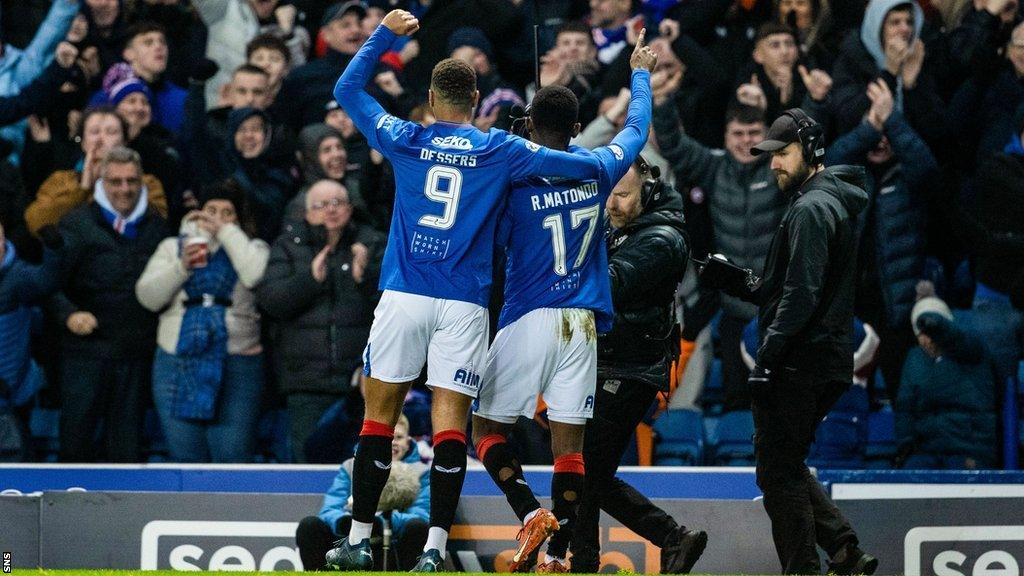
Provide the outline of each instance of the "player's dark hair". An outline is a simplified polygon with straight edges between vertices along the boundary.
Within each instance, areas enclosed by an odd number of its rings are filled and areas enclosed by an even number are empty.
[[[250,41],[246,47],[246,58],[250,59],[255,51],[261,49],[267,49],[276,51],[282,54],[286,64],[291,64],[291,53],[286,43],[279,37],[271,33],[265,33],[257,36]]]
[[[552,85],[541,88],[535,95],[530,106],[529,113],[535,130],[560,137],[569,138],[573,136],[572,131],[577,122],[579,106],[577,98],[573,92],[564,86]]]
[[[760,108],[740,103],[734,102],[727,109],[725,119],[726,124],[734,121],[741,124],[765,123],[765,117],[764,113]]]
[[[451,58],[446,58],[438,63],[433,70],[431,80],[431,88],[434,92],[435,96],[443,102],[457,108],[470,109],[474,103],[474,94],[476,90],[476,75],[474,69],[468,64],[463,61]]]

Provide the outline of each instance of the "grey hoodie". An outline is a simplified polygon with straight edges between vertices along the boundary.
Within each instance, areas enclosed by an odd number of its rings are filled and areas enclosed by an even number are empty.
[[[920,37],[924,21],[924,13],[916,1],[900,0],[871,0],[867,7],[861,27],[860,38],[862,42],[875,61],[879,71],[885,68],[886,59],[881,39],[883,25],[886,15],[897,6],[911,5],[914,13],[914,32],[912,42]]]

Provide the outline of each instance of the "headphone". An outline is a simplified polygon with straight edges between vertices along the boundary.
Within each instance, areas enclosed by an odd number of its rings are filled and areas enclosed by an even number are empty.
[[[799,108],[794,108],[784,112],[783,115],[788,116],[797,123],[797,133],[800,143],[804,161],[809,165],[813,166],[823,164],[825,151],[824,146],[824,128]]]
[[[645,209],[649,202],[653,200],[659,200],[662,192],[663,184],[660,178],[660,168],[649,163],[643,156],[638,154],[633,164],[642,178],[641,196],[641,208]]]

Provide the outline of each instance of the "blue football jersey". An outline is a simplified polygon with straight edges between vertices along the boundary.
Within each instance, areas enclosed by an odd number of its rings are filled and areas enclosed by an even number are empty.
[[[581,308],[594,310],[598,333],[610,332],[614,316],[610,289],[607,256],[604,244],[604,206],[613,188],[626,173],[646,142],[651,118],[651,97],[648,72],[643,70],[633,72],[630,103],[624,128],[608,146],[589,151],[572,145],[568,151],[578,155],[589,155],[597,158],[602,168],[598,178],[584,180],[560,177],[529,177],[515,181],[499,227],[498,240],[504,247],[507,260],[504,303],[499,320],[499,329],[537,308]]]
[[[379,288],[440,298],[488,305],[497,221],[512,181],[528,176],[557,174],[579,178],[597,178],[601,167],[596,157],[550,150],[495,128],[485,133],[468,124],[437,123],[427,128],[389,115],[364,89],[376,62],[397,37],[387,27],[379,26],[352,60],[335,86],[334,96],[369,142],[393,164],[397,192]]]

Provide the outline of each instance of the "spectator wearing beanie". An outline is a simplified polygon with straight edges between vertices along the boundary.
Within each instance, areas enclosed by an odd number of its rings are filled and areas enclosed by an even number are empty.
[[[896,407],[896,435],[904,469],[992,469],[998,464],[997,422],[998,406],[994,371],[981,343],[975,335],[967,333],[958,326],[945,302],[935,297],[926,297],[917,302],[910,316],[919,345],[910,351],[904,366]]]
[[[105,155],[114,147],[123,146],[128,130],[126,123],[110,108],[100,107],[87,111],[82,121],[81,136],[81,149],[83,157],[74,169],[56,171],[45,180],[39,189],[35,199],[25,210],[25,220],[29,230],[33,235],[38,235],[40,229],[48,225],[55,225],[67,214],[77,207],[88,203],[95,196],[94,188],[100,177],[100,166]],[[142,174],[142,183],[147,191],[147,203],[155,209],[162,218],[167,215],[167,203],[161,181],[149,174]]]
[[[260,319],[252,290],[262,277],[269,257],[269,245],[253,236],[253,220],[248,211],[244,192],[230,181],[211,187],[203,196],[203,208],[189,213],[182,221],[178,236],[165,239],[159,245],[134,287],[138,300],[147,310],[160,313],[156,353],[153,365],[153,395],[172,459],[179,462],[229,462],[244,463],[252,461],[263,381],[263,356],[260,341]],[[195,238],[206,240],[205,248],[189,241]]]
[[[511,124],[509,112],[513,105],[525,106],[525,102],[520,92],[502,79],[495,69],[493,46],[481,29],[473,27],[462,27],[455,30],[448,40],[449,56],[464,61],[475,69],[477,76],[477,86],[480,96],[473,125],[485,132],[491,127],[508,130]]]
[[[173,144],[174,138],[170,131],[160,125],[153,123],[152,93],[147,85],[133,73],[128,65],[119,62],[111,70],[120,74],[108,73],[105,88],[108,103],[126,123],[128,128],[128,146],[138,152],[142,159],[144,171],[153,175],[159,180],[170,203],[171,220],[176,223],[182,214],[179,186],[179,155]]]
[[[160,25],[150,22],[140,22],[131,26],[126,32],[126,39],[122,56],[134,75],[146,84],[152,95],[153,121],[177,135],[184,121],[185,90],[164,78],[167,68],[168,58],[167,35]],[[124,78],[124,73],[112,67],[104,77],[104,89],[95,94],[89,102],[94,106],[103,103],[109,93],[106,89]]]

